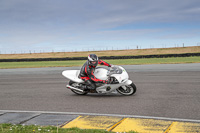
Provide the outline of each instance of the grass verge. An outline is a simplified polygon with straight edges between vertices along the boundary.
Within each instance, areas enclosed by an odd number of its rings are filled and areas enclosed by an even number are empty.
[[[200,58],[199,56],[196,56],[192,57],[181,57],[165,58],[161,58],[137,59],[130,59],[112,60],[104,60],[111,64],[118,65],[135,65],[152,64],[173,64],[190,63],[200,63]],[[84,64],[85,60],[79,60],[75,61],[49,61],[31,62],[0,62],[0,69],[17,68],[30,68],[47,67],[66,67],[81,66]]]
[[[66,129],[54,126],[45,126],[29,125],[25,125],[27,126],[21,125],[4,124],[0,124],[0,133],[111,133],[113,132],[109,132],[104,130],[88,129],[84,129],[74,128]],[[130,132],[127,133],[136,133],[132,131]]]

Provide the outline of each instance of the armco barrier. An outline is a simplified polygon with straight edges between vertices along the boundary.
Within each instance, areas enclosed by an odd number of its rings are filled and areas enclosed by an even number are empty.
[[[186,53],[182,54],[171,54],[155,55],[148,55],[132,56],[102,56],[99,58],[104,59],[132,59],[149,58],[160,58],[177,57],[185,57],[196,56],[200,56],[200,53]],[[37,61],[59,61],[76,60],[87,60],[87,57],[66,57],[64,58],[33,58],[17,59],[0,59],[0,62],[28,62],[32,61],[30,62]]]

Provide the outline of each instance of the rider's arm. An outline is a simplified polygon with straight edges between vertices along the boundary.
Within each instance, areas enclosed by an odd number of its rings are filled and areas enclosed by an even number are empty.
[[[100,59],[99,58],[98,64],[103,65],[110,67],[112,66],[108,63]]]

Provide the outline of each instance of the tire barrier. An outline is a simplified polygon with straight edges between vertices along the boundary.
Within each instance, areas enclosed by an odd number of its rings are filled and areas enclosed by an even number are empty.
[[[100,56],[101,59],[133,59],[150,58],[161,58],[178,57],[185,57],[196,56],[200,56],[200,53],[185,53],[183,54],[171,54],[155,55],[148,55],[132,56]],[[87,57],[66,57],[64,58],[32,58],[16,59],[0,59],[0,62],[26,62],[43,61],[60,61],[77,60],[87,60]]]

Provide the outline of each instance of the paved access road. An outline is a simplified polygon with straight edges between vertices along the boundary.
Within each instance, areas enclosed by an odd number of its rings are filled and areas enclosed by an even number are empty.
[[[185,64],[151,65],[136,65],[124,66],[127,70],[130,76],[130,79],[134,81],[138,89],[135,95],[131,96],[122,96],[117,94],[97,95],[92,94],[84,96],[79,96],[66,89],[65,86],[67,81],[61,74],[63,70],[70,69],[80,69],[79,67],[69,68],[41,68],[7,69],[0,69],[0,110],[46,111],[67,112],[97,113],[104,114],[138,115],[143,116],[167,117],[172,118],[191,119],[200,120],[200,64],[196,64]]]

